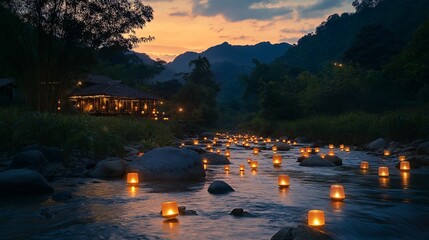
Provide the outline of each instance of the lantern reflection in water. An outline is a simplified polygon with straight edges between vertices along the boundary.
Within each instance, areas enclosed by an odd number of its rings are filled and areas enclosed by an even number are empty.
[[[401,183],[403,187],[403,189],[408,189],[409,185],[409,183],[410,173],[407,171],[403,171],[400,173],[401,179]]]
[[[131,197],[135,197],[137,195],[138,189],[136,186],[130,186],[126,189],[128,190],[128,195]]]

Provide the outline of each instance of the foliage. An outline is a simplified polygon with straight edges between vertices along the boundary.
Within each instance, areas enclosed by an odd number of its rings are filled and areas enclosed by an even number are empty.
[[[189,74],[185,74],[184,78],[186,82],[182,88],[177,93],[173,99],[181,105],[184,110],[184,118],[193,123],[209,125],[213,125],[217,122],[218,114],[216,99],[216,96],[219,91],[219,87],[215,82],[213,74],[211,70],[211,66],[207,58],[199,56],[197,59],[190,61],[189,66],[194,66],[193,70]]]
[[[144,5],[139,1],[116,0],[112,1],[100,1],[96,0],[86,1],[62,0],[30,1],[6,0],[1,2],[0,7],[1,18],[0,27],[3,33],[9,32],[0,36],[0,43],[4,48],[0,53],[0,65],[5,64],[8,73],[15,78],[18,84],[25,92],[27,105],[32,108],[43,111],[52,111],[56,109],[58,99],[66,97],[67,91],[76,80],[86,74],[94,62],[94,51],[104,48],[113,47],[124,49],[130,49],[140,42],[152,39],[135,37],[135,29],[143,28],[145,24],[153,19],[152,8]]]
[[[159,122],[140,118],[122,117],[97,117],[85,115],[64,115],[47,113],[29,112],[16,109],[0,109],[0,151],[6,151],[12,154],[18,151],[23,147],[35,143],[47,146],[53,146],[61,148],[68,154],[72,154],[73,150],[77,150],[94,157],[103,157],[107,155],[113,155],[122,156],[124,144],[139,144],[143,145],[145,149],[168,145],[174,138],[174,132],[179,133],[176,129],[175,123]]]

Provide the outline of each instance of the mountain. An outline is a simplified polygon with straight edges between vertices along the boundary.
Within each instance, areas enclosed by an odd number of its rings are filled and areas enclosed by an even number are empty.
[[[302,68],[314,71],[319,71],[327,64],[333,61],[341,61],[346,51],[351,48],[357,36],[362,34],[361,30],[368,26],[380,26],[391,31],[394,36],[405,45],[410,39],[412,35],[423,22],[428,19],[429,5],[429,0],[380,0],[376,7],[367,7],[363,9],[358,9],[357,13],[344,13],[340,15],[336,14],[332,15],[316,29],[315,33],[311,33],[301,38],[296,45],[289,49],[280,59],[290,66]]]

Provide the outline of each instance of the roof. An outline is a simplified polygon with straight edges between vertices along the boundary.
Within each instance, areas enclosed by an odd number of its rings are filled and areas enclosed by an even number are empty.
[[[140,99],[160,100],[160,98],[154,95],[125,85],[120,83],[114,83],[112,84],[99,84],[81,88],[74,91],[70,94],[70,97],[87,96],[103,95],[121,98]]]
[[[14,82],[12,79],[4,78],[2,79],[0,79],[0,87],[6,86],[10,84],[12,84],[13,86]]]

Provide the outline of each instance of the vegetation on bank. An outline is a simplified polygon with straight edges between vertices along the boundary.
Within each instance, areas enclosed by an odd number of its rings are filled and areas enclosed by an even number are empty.
[[[266,136],[276,136],[274,137],[286,136],[293,138],[303,136],[307,137],[311,140],[319,140],[332,143],[340,143],[358,145],[367,143],[377,138],[382,137],[389,140],[405,143],[410,142],[414,140],[427,138],[429,135],[429,106],[410,111],[397,111],[380,114],[372,114],[360,112],[348,113],[339,115],[331,116],[326,115],[322,116],[310,117],[297,120],[285,121],[268,121],[260,118],[256,118],[249,122],[240,126],[241,130],[250,132]]]
[[[19,151],[24,147],[33,144],[57,147],[64,150],[65,157],[71,156],[74,150],[76,150],[85,155],[96,158],[101,158],[107,156],[122,156],[124,153],[124,145],[129,144],[134,144],[141,145],[143,150],[171,144],[175,137],[181,135],[180,129],[175,122],[158,122],[151,120],[135,117],[107,117],[83,115],[67,115],[24,111],[16,109],[0,109],[0,152],[7,152],[11,155]]]

